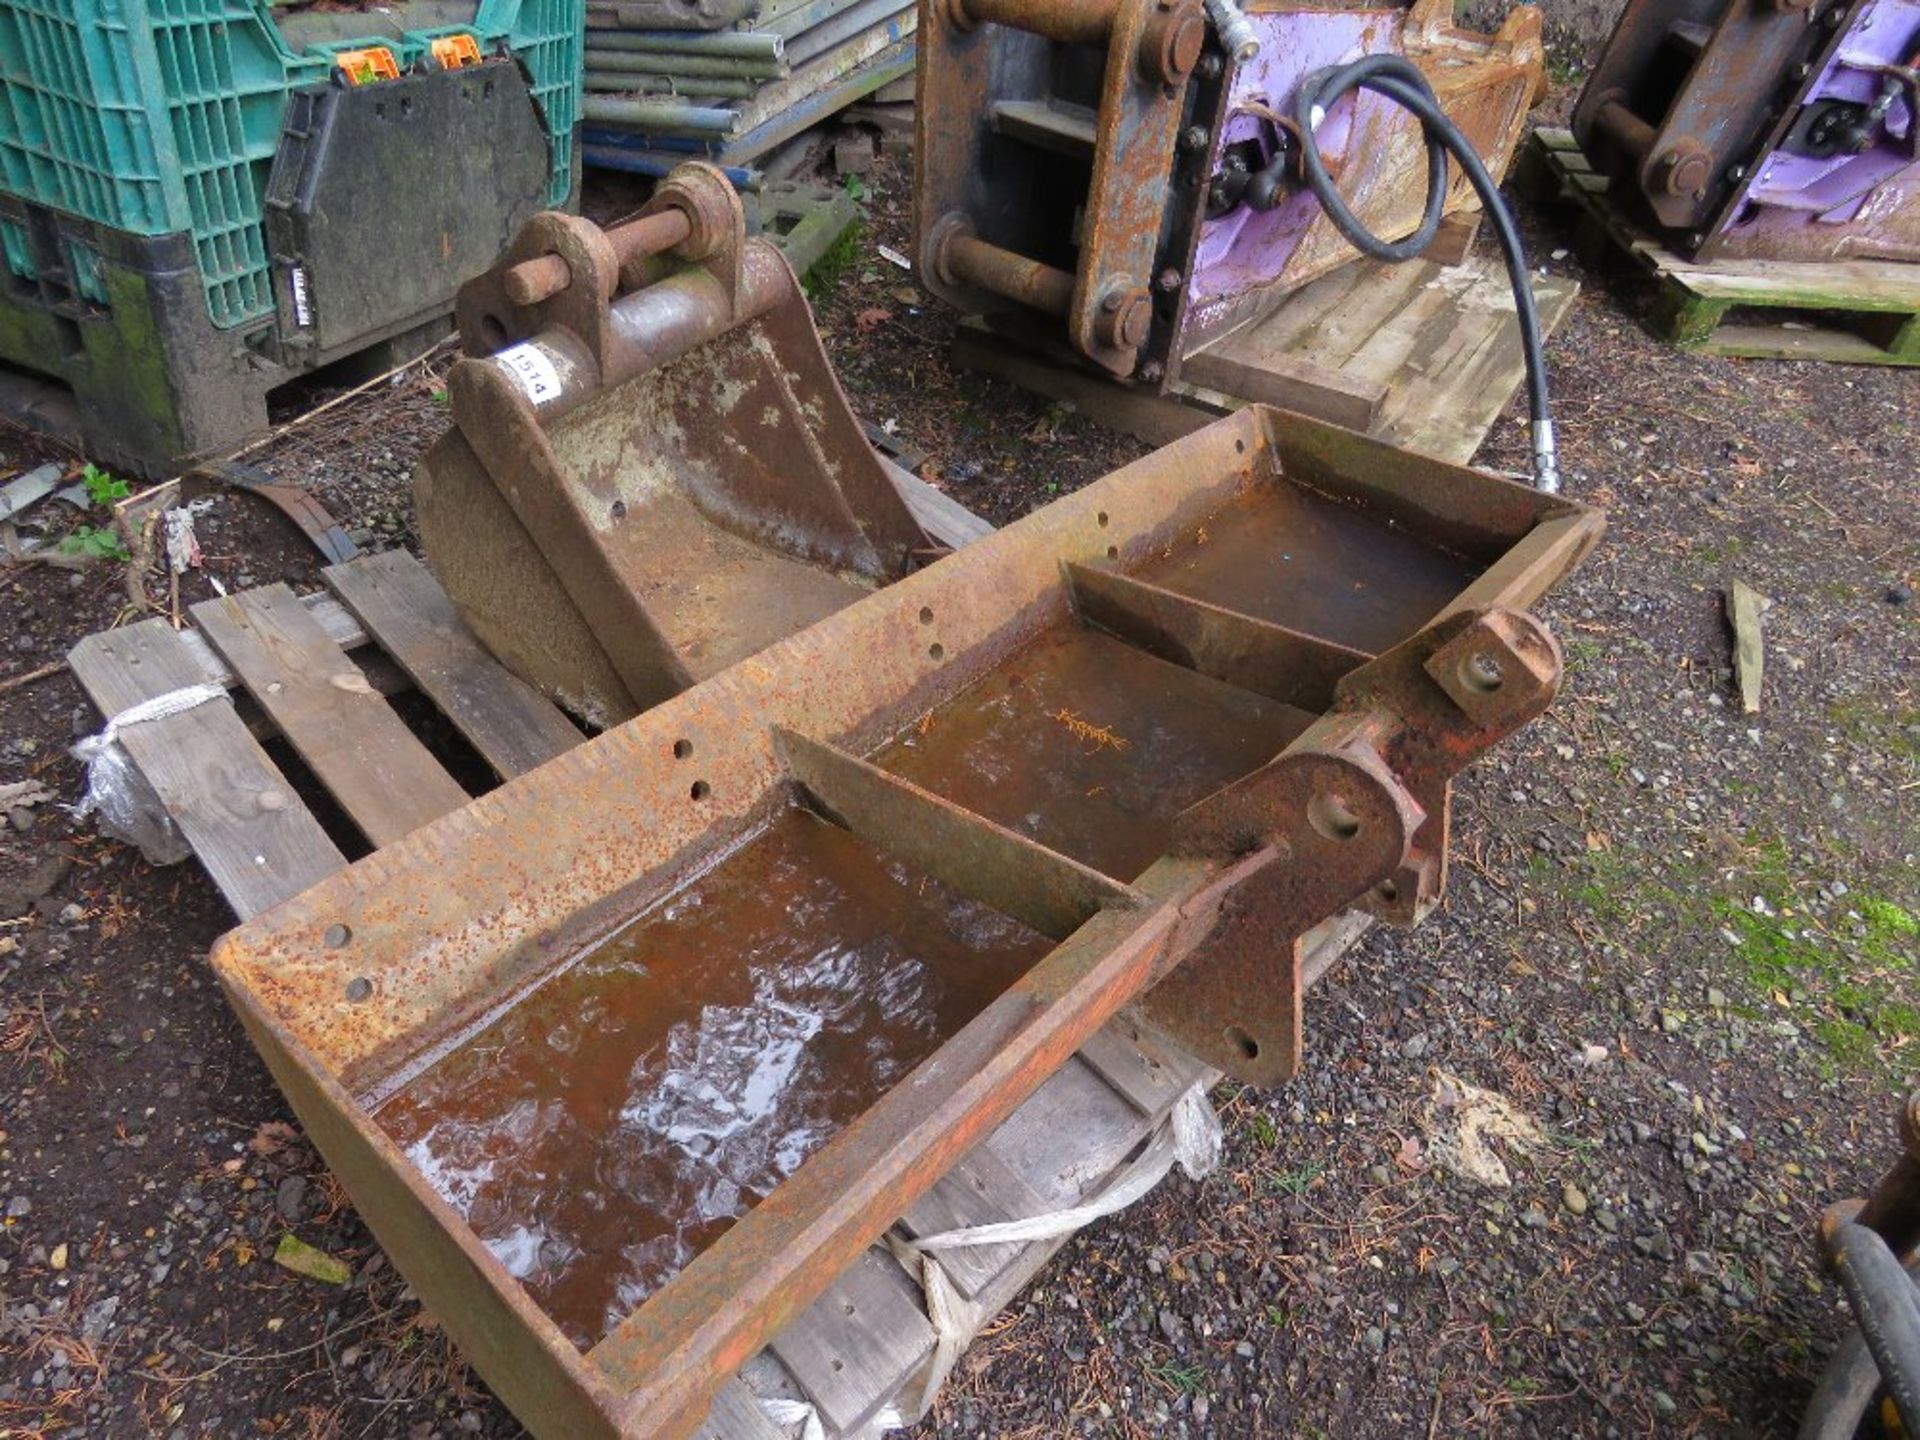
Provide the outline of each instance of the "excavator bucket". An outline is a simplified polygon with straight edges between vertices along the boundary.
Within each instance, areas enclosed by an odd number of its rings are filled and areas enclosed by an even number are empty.
[[[1257,407],[1242,410],[881,589],[853,594],[904,561],[915,540],[906,524],[863,526],[854,454],[750,443],[804,412],[761,359],[703,366],[698,395],[662,379],[643,410],[586,391],[634,334],[622,314],[668,279],[621,301],[601,352],[552,327],[533,340],[555,372],[550,397],[529,393],[509,353],[461,366],[454,397],[465,441],[529,536],[592,541],[549,569],[582,615],[619,613],[653,648],[607,658],[633,697],[665,676],[694,682],[631,720],[348,868],[222,939],[213,956],[219,979],[303,1122],[387,1251],[488,1381],[538,1436],[688,1437],[723,1384],[1106,1022],[1123,1008],[1230,1075],[1267,1085],[1294,1073],[1302,1046],[1303,936],[1355,906],[1411,922],[1443,884],[1450,776],[1547,707],[1561,680],[1560,649],[1528,608],[1593,546],[1602,520],[1580,504]],[[728,531],[699,557],[738,555],[797,585],[789,598],[769,579],[712,603],[776,604],[745,640],[685,617],[701,601],[674,547],[707,542],[707,526]],[[788,533],[758,526],[779,497],[744,491],[750,525],[722,506],[735,457],[771,468],[805,455],[822,481]],[[735,343],[688,304],[685,347]],[[794,338],[749,326],[742,350]],[[825,612],[749,656],[775,626]],[[661,534],[625,536],[644,510]],[[719,438],[693,436],[700,405]]]
[[[1097,369],[1164,389],[1175,382],[1183,362],[1213,341],[1272,312],[1292,291],[1358,257],[1299,178],[1296,98],[1310,74],[1368,55],[1402,55],[1421,68],[1445,111],[1496,176],[1503,173],[1545,79],[1540,11],[1515,6],[1495,35],[1455,27],[1452,0],[1416,0],[1408,5],[1249,0],[1238,54],[1204,18],[1202,0],[920,0],[915,230],[922,281],[944,300],[1041,344],[1064,340]],[[1427,189],[1427,158],[1418,121],[1383,97],[1365,90],[1335,102],[1314,131],[1351,209],[1378,234],[1396,240],[1418,229]],[[1454,213],[1475,204],[1470,185],[1455,165],[1445,207]]]
[[[719,171],[694,163],[675,170],[638,219],[606,232],[580,218],[547,212],[532,219],[496,268],[461,289],[456,309],[468,355],[449,377],[455,427],[422,458],[414,487],[428,562],[468,624],[508,666],[595,725],[613,724],[734,664],[904,574],[930,546],[853,416],[827,360],[796,277],[772,243],[747,237],[739,198]]]

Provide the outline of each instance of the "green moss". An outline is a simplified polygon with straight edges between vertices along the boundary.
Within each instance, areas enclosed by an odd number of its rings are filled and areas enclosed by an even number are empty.
[[[859,258],[863,224],[858,221],[847,229],[820,257],[801,280],[810,302],[818,306],[834,295],[850,269]]]

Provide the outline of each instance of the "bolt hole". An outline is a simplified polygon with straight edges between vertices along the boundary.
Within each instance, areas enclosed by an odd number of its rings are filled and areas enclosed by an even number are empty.
[[[1339,796],[1328,793],[1320,793],[1311,800],[1308,807],[1308,819],[1313,828],[1326,839],[1342,842],[1350,841],[1358,835],[1361,825],[1360,820]]]
[[[1244,454],[1246,448],[1244,439],[1235,439],[1235,450],[1237,454]]]
[[[1498,691],[1504,683],[1504,673],[1497,656],[1484,652],[1474,652],[1462,662],[1460,673],[1463,683],[1472,690],[1488,694]]]
[[[673,742],[672,753],[677,760],[685,760],[692,756],[694,749],[692,742],[684,737]]]
[[[617,521],[625,518],[627,511],[627,507],[624,501],[620,499],[615,499],[610,506],[610,513],[612,518]]]
[[[1108,546],[1106,553],[1108,560],[1117,560],[1119,555],[1119,551],[1117,546]]]
[[[837,1373],[844,1371],[844,1362],[838,1358],[831,1361],[831,1368]]]
[[[356,1004],[368,1000],[373,992],[373,983],[365,977],[355,977],[346,984],[344,991],[347,1000]]]
[[[711,790],[709,783],[704,780],[696,780],[690,788],[689,793],[691,799],[696,802],[704,801],[709,797]]]
[[[843,1313],[848,1316],[853,1316],[856,1312],[856,1308],[854,1304],[850,1302],[843,1302]]]
[[[1380,883],[1379,892],[1382,898],[1388,902],[1396,901],[1399,897],[1400,891],[1396,882],[1390,879]]]
[[[923,625],[932,623],[934,619],[934,611],[929,607],[922,607],[919,612],[919,620]]]
[[[942,644],[935,642],[929,648],[928,653],[931,659],[938,661],[943,660],[945,653],[944,648]]]
[[[1097,522],[1100,527],[1104,528],[1108,526],[1110,522],[1110,518],[1107,512],[1102,511],[1097,514]]]
[[[1238,1026],[1227,1026],[1224,1031],[1225,1038],[1233,1045],[1244,1058],[1250,1061],[1258,1058],[1260,1051],[1260,1045],[1248,1032]]]
[[[505,325],[498,316],[490,313],[481,314],[478,322],[482,342],[489,351],[496,351],[504,347],[508,341],[508,335]]]
[[[326,928],[323,935],[323,942],[328,948],[337,949],[344,947],[351,939],[352,931],[346,924],[335,923]]]

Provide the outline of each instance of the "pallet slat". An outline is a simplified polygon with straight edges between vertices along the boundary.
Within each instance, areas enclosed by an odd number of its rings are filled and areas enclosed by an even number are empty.
[[[911,1238],[1027,1218],[1047,1212],[1049,1205],[986,1143],[974,1149],[905,1213],[900,1227]],[[941,1252],[938,1261],[963,1296],[970,1301],[1017,1258],[1024,1247],[1016,1241],[998,1245],[960,1247]]]
[[[890,1255],[870,1249],[772,1342],[770,1348],[797,1381],[834,1433],[846,1434],[865,1424],[898,1389],[900,1378],[916,1372],[935,1346],[934,1328],[920,1307],[916,1286]]]
[[[285,585],[275,585],[194,605],[192,616],[251,693],[375,847],[385,844],[467,803],[468,796],[371,686],[359,670]]]
[[[581,742],[582,735],[555,705],[488,655],[462,623],[450,599],[420,562],[403,550],[394,550],[327,568],[322,577],[385,650],[465,736],[503,779],[526,772]]]
[[[130,726],[120,733],[120,743],[151,785],[234,911],[243,920],[303,891],[346,863],[342,855],[238,716],[230,700],[223,697],[174,716]],[[104,715],[112,716],[139,702],[209,680],[202,666],[166,621],[155,618],[81,639],[68,654],[75,675]]]
[[[695,1440],[786,1440],[785,1432],[767,1417],[746,1385],[736,1379],[726,1381],[718,1392],[707,1420],[695,1433]]]

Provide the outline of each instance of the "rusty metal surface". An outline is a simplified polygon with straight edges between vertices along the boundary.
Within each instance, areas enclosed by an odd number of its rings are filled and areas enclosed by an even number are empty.
[[[1597,513],[1477,472],[1401,456],[1354,435],[1254,408],[1237,413],[803,629],[352,867],[220,941],[215,970],[304,1122],[396,1262],[523,1421],[540,1436],[681,1437],[698,1425],[714,1388],[797,1314],[919,1195],[1123,1006],[1137,1001],[1235,1074],[1263,1080],[1289,1073],[1299,1056],[1298,937],[1408,864],[1444,779],[1544,704],[1559,679],[1558,652],[1524,607],[1577,561],[1600,533]],[[369,1107],[429,1056],[567,962],[583,943],[676,889],[796,800],[964,894],[1027,918],[1059,944],[586,1353],[567,1342],[458,1214],[383,1133]],[[1152,586],[1153,645],[1322,706],[1321,716],[1266,764],[1178,816],[1166,854],[1130,883],[1097,872],[862,759],[1060,629],[1096,623],[1125,640],[1133,577],[1248,504],[1321,518],[1364,553],[1368,536],[1418,536],[1434,574],[1460,577],[1438,619],[1428,591],[1377,565],[1363,580],[1399,605],[1398,641],[1374,654],[1202,601],[1195,616],[1177,578]]]
[[[1216,205],[1230,147],[1236,160],[1252,145],[1271,158],[1282,135],[1248,117],[1285,112],[1306,73],[1361,51],[1405,52],[1426,70],[1440,101],[1497,174],[1503,174],[1545,73],[1539,11],[1519,6],[1492,36],[1454,26],[1451,0],[1419,0],[1410,6],[1270,3],[1246,7],[1264,47],[1257,58],[1233,61],[1185,0],[921,0],[915,208],[919,268],[930,289],[950,303],[1012,329],[1066,336],[1076,352],[1104,372],[1164,388],[1174,382],[1181,360],[1226,332],[1266,314],[1297,288],[1356,255],[1302,188],[1259,215],[1242,200]],[[1359,111],[1341,182],[1359,213],[1381,234],[1404,234],[1418,223],[1426,184],[1426,154],[1417,122],[1373,95],[1336,105],[1336,127],[1351,107]],[[1471,204],[1470,186],[1456,174],[1447,208]]]
[[[462,288],[457,306],[469,354],[448,377],[456,430],[428,452],[415,483],[428,561],[464,617],[512,669],[594,723],[611,724],[726,667],[903,574],[927,542],[864,437],[827,362],[797,280],[775,246],[746,238],[739,199],[717,170],[692,164],[673,172],[638,219],[606,232],[577,217],[547,214],[533,220],[496,270]]]

